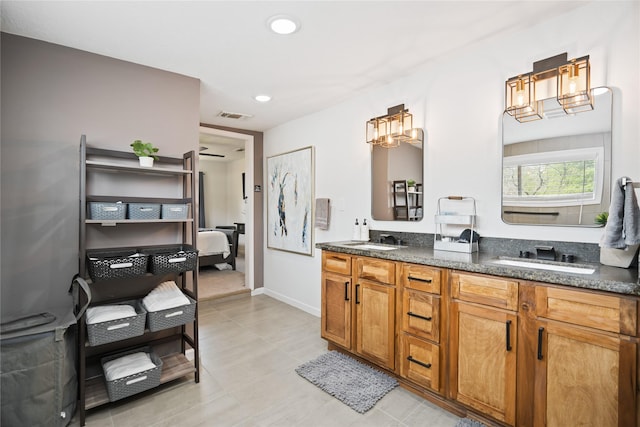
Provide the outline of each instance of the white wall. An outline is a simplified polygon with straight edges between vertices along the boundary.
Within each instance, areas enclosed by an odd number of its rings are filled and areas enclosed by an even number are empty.
[[[504,83],[507,78],[531,70],[533,62],[564,52],[571,58],[590,54],[592,69],[592,86],[611,86],[614,92],[613,155],[613,178],[626,175],[640,181],[640,28],[640,2],[594,2],[563,16],[557,16],[505,38],[488,39],[442,58],[414,75],[371,90],[339,105],[279,126],[265,133],[264,158],[310,145],[316,146],[316,198],[329,197],[333,206],[330,229],[326,231],[315,230],[315,242],[346,240],[350,238],[354,218],[370,217],[370,156],[364,133],[364,123],[371,117],[383,114],[388,107],[403,103],[414,115],[414,125],[425,129],[425,219],[418,223],[371,221],[372,229],[432,233],[436,230],[432,221],[438,197],[450,195],[472,196],[478,201],[479,233],[484,236],[588,242],[599,242],[601,229],[507,225],[500,220],[501,188],[501,118],[504,107]],[[265,293],[318,315],[320,311],[320,284],[321,250],[315,250],[313,258],[270,249],[265,247],[264,264]]]
[[[217,226],[232,225],[236,222],[245,222],[247,205],[242,198],[242,173],[246,171],[245,158],[229,162],[213,160],[205,156],[200,156],[200,170],[204,172],[205,206],[206,227],[211,228]],[[247,186],[247,193],[251,189]]]

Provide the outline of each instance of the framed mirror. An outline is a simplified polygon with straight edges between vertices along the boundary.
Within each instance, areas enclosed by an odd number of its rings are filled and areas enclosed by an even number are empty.
[[[514,224],[601,227],[594,221],[598,214],[610,208],[611,168],[612,92],[608,87],[593,88],[594,110],[573,114],[565,114],[554,97],[543,101],[544,117],[539,120],[521,123],[506,113],[503,114],[502,177],[502,219],[505,223]]]
[[[373,219],[387,221],[420,221],[423,217],[424,194],[423,175],[423,131],[419,129],[419,142],[413,143],[401,143],[398,147],[388,148],[377,145],[372,145],[371,158],[372,182],[372,199],[371,214]]]

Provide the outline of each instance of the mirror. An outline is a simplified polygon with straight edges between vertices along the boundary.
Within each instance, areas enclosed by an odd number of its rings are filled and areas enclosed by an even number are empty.
[[[516,224],[600,227],[594,220],[598,214],[609,209],[611,181],[611,154],[612,92],[608,87],[591,89],[595,100],[593,110],[570,115],[564,113],[555,98],[543,100],[544,118],[536,121],[520,123],[507,113],[503,113],[502,202],[502,218],[505,223]]]
[[[372,144],[371,159],[372,181],[372,199],[371,214],[373,219],[388,221],[420,221],[423,217],[423,200],[424,196],[423,189],[423,132],[419,128],[419,143],[402,143],[396,148],[387,148]],[[410,186],[412,180],[415,185]]]

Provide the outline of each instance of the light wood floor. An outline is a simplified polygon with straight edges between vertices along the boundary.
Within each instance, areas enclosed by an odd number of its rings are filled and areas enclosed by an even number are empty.
[[[87,426],[105,427],[176,426],[182,427],[201,426],[243,427],[264,426],[292,427],[303,426],[410,426],[453,427],[459,418],[399,387],[390,392],[365,414],[358,413],[297,375],[294,368],[326,352],[326,342],[320,338],[320,319],[265,295],[253,296],[243,295],[228,298],[201,302],[199,306],[201,368],[200,383],[196,384],[192,378],[186,378],[161,386],[153,392],[88,411]],[[79,423],[76,416],[70,425],[77,427]]]

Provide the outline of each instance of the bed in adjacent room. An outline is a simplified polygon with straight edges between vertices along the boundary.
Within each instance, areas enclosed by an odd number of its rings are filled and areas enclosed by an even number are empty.
[[[215,266],[220,269],[226,269],[225,264],[229,264],[234,271],[236,269],[235,254],[235,248],[238,243],[238,234],[236,230],[228,229],[200,229],[198,233],[198,241],[197,245],[199,252],[199,267],[210,266]]]

